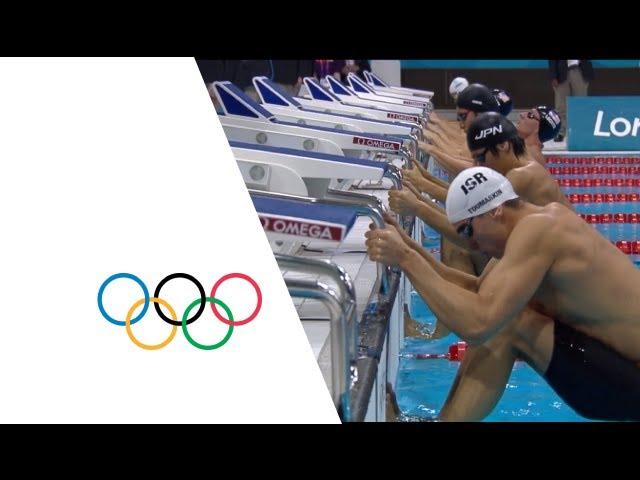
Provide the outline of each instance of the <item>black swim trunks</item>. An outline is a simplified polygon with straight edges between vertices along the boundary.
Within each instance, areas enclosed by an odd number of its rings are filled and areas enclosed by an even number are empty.
[[[578,413],[586,418],[602,420],[627,420],[640,421],[640,369],[634,362],[627,359],[606,345],[562,323],[554,321],[554,348],[551,361],[544,376],[548,383],[564,401]]]

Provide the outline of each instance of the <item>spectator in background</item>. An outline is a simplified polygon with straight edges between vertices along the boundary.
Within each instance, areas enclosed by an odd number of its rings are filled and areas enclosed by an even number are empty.
[[[566,96],[588,96],[588,85],[594,77],[592,64],[590,60],[549,60],[549,71],[553,88],[555,93],[555,107],[561,118],[561,129],[555,139],[558,143],[565,139],[567,122],[566,117]]]
[[[370,65],[368,60],[345,60],[343,61],[336,61],[336,65],[335,67],[336,71],[340,66],[340,80],[343,84],[347,82],[347,77],[349,73],[353,73],[362,79],[365,80],[363,72],[364,70],[371,71]]]
[[[366,81],[366,79],[363,72],[371,72],[371,65],[368,60],[347,60],[347,62],[353,62],[351,65],[350,71],[358,75],[361,79]]]
[[[293,96],[297,96],[302,85],[303,78],[314,74],[314,60],[272,60],[273,70],[273,81],[279,85],[283,90]]]
[[[205,83],[205,84],[209,84],[218,81],[225,80],[225,66],[226,62],[224,60],[220,60],[198,59],[196,62]]]
[[[364,76],[364,71],[371,71],[371,68],[369,60],[355,60],[355,66],[356,68],[354,73],[356,73],[361,79],[366,80]]]
[[[273,69],[271,60],[241,60],[229,62],[236,65],[231,66],[232,74],[230,79],[237,87],[241,89],[255,100],[259,102],[259,96],[253,85],[252,80],[254,76],[265,76],[269,78],[273,78]]]
[[[343,67],[340,65],[333,65],[338,61],[334,60],[314,60],[314,75],[320,80],[324,79],[328,75],[334,75],[336,71],[336,66],[340,69]]]
[[[364,79],[363,71],[371,71],[369,60],[315,60],[314,69],[315,76],[320,79],[324,79],[327,75],[331,75],[335,78],[345,84],[348,73],[352,72]]]

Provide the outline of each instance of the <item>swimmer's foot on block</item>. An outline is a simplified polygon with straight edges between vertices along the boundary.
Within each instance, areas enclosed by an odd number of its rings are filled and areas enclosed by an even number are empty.
[[[441,322],[440,321],[436,321],[436,327],[432,334],[431,338],[434,339],[439,339],[445,337],[451,333],[449,329]]]
[[[404,309],[404,337],[410,337],[431,338],[431,333],[426,326],[414,320],[411,316],[409,310],[408,306],[405,302]]]
[[[425,325],[413,319],[409,312],[408,306],[405,303],[404,310],[404,336],[416,338],[431,339],[433,340],[443,338],[450,334],[450,330],[441,322],[436,322],[436,328],[432,331]]]

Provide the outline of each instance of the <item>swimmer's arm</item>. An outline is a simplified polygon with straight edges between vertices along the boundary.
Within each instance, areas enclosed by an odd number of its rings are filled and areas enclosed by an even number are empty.
[[[385,220],[388,224],[392,224],[400,234],[405,243],[423,258],[438,274],[441,277],[447,281],[455,284],[467,290],[477,291],[479,283],[478,277],[474,276],[453,268],[449,267],[438,261],[431,255],[417,242],[410,237],[403,229],[399,227],[397,223],[389,217],[386,217]]]
[[[429,174],[424,178],[434,184],[435,184],[439,186],[448,191],[450,184],[445,181],[442,180],[437,177],[432,175],[427,172]]]
[[[473,161],[472,156],[466,144],[466,141],[461,141],[460,146],[460,153],[455,155],[453,154],[449,154],[453,157],[463,161],[473,163]]]
[[[440,118],[436,111],[432,111],[430,114],[428,119],[429,123],[439,124],[447,122],[446,121],[446,120],[442,118]]]
[[[462,141],[462,150],[461,159],[465,159],[472,162],[472,157],[471,152],[468,147],[466,140],[466,136]]]
[[[436,126],[447,132],[459,137],[463,136],[462,135],[462,130],[460,127],[458,122],[453,122],[442,119],[434,112],[432,112],[429,117],[429,122],[426,129],[431,129],[432,126]]]
[[[440,149],[434,148],[431,153],[448,173],[454,176],[456,176],[464,170],[473,166],[471,159],[463,160],[462,161],[460,157],[449,154]]]
[[[525,174],[517,169],[512,169],[506,176],[512,185],[515,192],[522,198],[542,206],[545,203],[533,197],[535,196],[528,193],[532,190],[533,177]],[[553,196],[553,201],[557,201],[571,210],[575,212],[575,208],[574,207],[558,186],[555,186],[556,195]]]
[[[457,285],[466,290],[476,292],[479,286],[478,277],[469,274],[457,269],[449,267],[438,261],[422,247],[417,242],[413,241],[412,249],[422,256],[438,274],[443,280]]]
[[[414,181],[416,182],[414,185],[416,189],[423,193],[427,193],[432,197],[442,202],[446,202],[446,199],[448,190],[426,178],[419,178]]]
[[[464,137],[464,130],[460,126],[459,121],[455,120],[443,120],[440,126],[448,130],[456,136],[459,137]]]
[[[449,141],[453,140],[449,131],[444,124],[432,124],[428,123],[426,127],[423,131],[425,138],[433,142],[445,141]]]
[[[519,196],[530,201],[533,199],[529,199],[527,193],[530,186],[531,180],[531,176],[522,173],[522,170],[516,169],[512,169],[506,174],[506,178],[508,179],[511,184],[514,191]]]
[[[496,266],[499,261],[499,259],[495,258],[491,258],[478,278],[478,285],[480,285],[484,280],[491,270]]]
[[[456,233],[454,226],[449,221],[443,209],[429,201],[424,201],[417,207],[416,215],[431,227],[456,245],[471,252],[472,250],[469,240],[465,239]]]
[[[443,128],[440,126],[435,126],[429,129],[429,133],[426,138],[430,138],[433,134],[437,137],[443,142],[451,144],[455,144],[459,141],[459,137],[454,137],[448,130]]]
[[[459,168],[464,169],[473,166],[473,160],[468,148],[464,144],[464,155],[459,155],[455,154],[433,145],[426,142],[418,142],[418,148],[428,155],[431,155],[436,158],[443,167],[447,168],[447,165],[443,161],[449,161],[449,169],[452,168],[451,165],[455,165],[459,162],[463,162]],[[457,173],[453,174],[457,176]]]
[[[432,112],[429,116],[427,125],[422,128],[424,135],[435,126],[442,128],[442,127],[446,127],[446,121],[438,116],[436,112]]]
[[[404,188],[401,190],[392,190],[389,194],[389,205],[391,210],[402,215],[414,215],[420,218],[454,243],[464,249],[471,250],[470,241],[458,235],[453,226],[449,221],[445,211],[430,200],[424,198],[416,188],[405,180],[403,183]]]
[[[436,139],[434,141],[434,145],[443,151],[454,152],[458,155],[461,155],[463,152],[464,143],[465,143],[463,139],[459,137],[453,137],[439,132],[440,140]]]
[[[458,142],[462,143],[466,143],[466,137],[463,130],[459,127],[459,124],[451,124],[449,127],[448,132],[450,132],[451,138],[455,139]]]
[[[446,123],[437,124],[436,123],[437,127],[430,124],[425,128],[423,128],[423,135],[425,138],[429,136],[429,133],[435,131],[435,128],[439,128],[441,132],[445,135],[450,139],[457,142],[464,141],[464,137],[461,133],[462,131],[458,125],[448,124],[448,122],[444,122]]]
[[[412,159],[415,166],[420,172],[423,177],[427,180],[448,190],[450,184],[446,182],[433,175],[415,159]]]
[[[553,250],[548,246],[546,233],[551,227],[551,220],[544,218],[524,218],[512,233],[504,256],[481,282],[477,293],[466,290],[442,279],[432,267],[414,252],[410,252],[401,259],[400,266],[407,275],[416,290],[429,306],[438,319],[464,340],[474,345],[484,343],[515,317],[530,300],[538,288],[553,261]]]
[[[425,138],[431,142],[431,144],[440,149],[445,150],[452,150],[458,147],[452,143],[441,131],[437,130],[430,130]]]

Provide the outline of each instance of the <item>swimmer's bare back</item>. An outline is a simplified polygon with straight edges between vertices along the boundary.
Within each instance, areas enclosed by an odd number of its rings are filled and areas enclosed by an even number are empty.
[[[552,317],[608,345],[630,360],[640,363],[640,272],[626,256],[575,213],[558,203],[552,203],[544,207],[535,207],[538,212],[530,216],[541,216],[547,220],[537,225],[544,227],[546,241],[541,242],[531,254],[548,256],[551,265],[529,304],[539,312]],[[518,229],[527,228],[527,222],[520,221],[511,234],[515,235]]]
[[[571,204],[561,190],[558,184],[547,169],[534,160],[529,160],[524,166],[512,169],[506,175],[512,184],[515,191],[525,200],[536,205],[543,206],[553,202],[558,202],[563,204],[572,210],[573,208]]]

